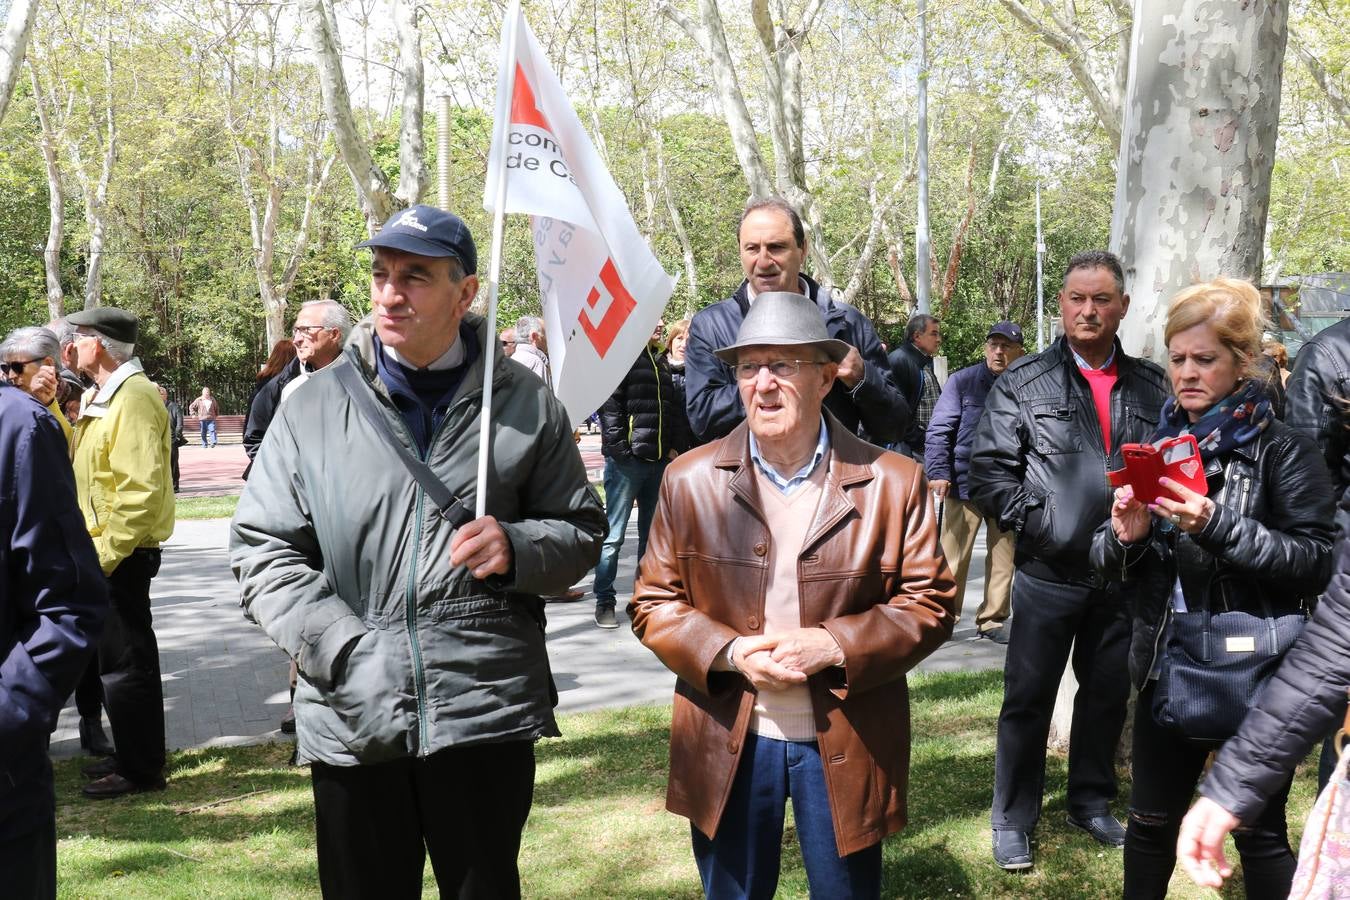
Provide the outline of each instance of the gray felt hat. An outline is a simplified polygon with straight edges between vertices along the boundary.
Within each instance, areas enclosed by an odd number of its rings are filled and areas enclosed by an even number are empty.
[[[841,362],[852,348],[848,343],[829,337],[821,311],[815,302],[804,295],[790,292],[766,292],[757,295],[737,334],[735,343],[715,350],[715,355],[726,364],[736,365],[738,350],[754,346],[814,346],[823,350],[833,362]]]

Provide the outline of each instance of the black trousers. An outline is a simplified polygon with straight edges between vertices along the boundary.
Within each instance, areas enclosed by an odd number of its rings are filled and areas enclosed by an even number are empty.
[[[1131,900],[1164,899],[1175,864],[1178,833],[1212,746],[1194,743],[1155,722],[1151,713],[1155,682],[1150,682],[1138,697],[1134,721],[1132,761],[1133,781],[1124,858],[1124,897]],[[1253,824],[1233,830],[1234,842],[1241,857],[1245,895],[1252,900],[1288,897],[1297,862],[1288,841],[1285,808],[1293,776],[1292,772]]]
[[[171,475],[173,490],[178,492],[180,485],[179,445],[175,442],[171,441]]]
[[[12,900],[56,900],[56,837],[54,820],[48,820],[36,828],[21,835],[0,841],[0,894]]]
[[[160,549],[137,549],[120,563],[108,577],[112,607],[98,651],[105,706],[117,751],[117,770],[123,777],[138,783],[151,782],[161,777],[165,763],[165,731],[162,688],[157,641],[153,630],[149,593],[151,580],[159,570],[161,555]]]
[[[100,718],[103,705],[103,691],[99,664],[97,658],[91,658],[75,689],[74,696],[78,714],[83,718]]]
[[[521,834],[531,807],[535,765],[533,741],[515,741],[444,750],[424,758],[401,759],[378,764],[346,767],[315,763],[310,766],[315,803],[319,877],[324,898],[421,898],[425,856],[429,855],[442,898],[520,898],[517,861]]]
[[[1123,598],[1115,590],[1043,580],[1017,571],[1010,596],[1014,611],[1005,665],[1005,694],[997,730],[992,826],[996,830],[1033,830],[1039,818],[1043,796],[1047,737],[1058,687],[1072,648],[1072,666],[1079,685],[1071,724],[1067,800],[1068,813],[1079,819],[1105,814],[1118,793],[1114,759],[1126,712],[1129,687],[1127,664],[1130,630]]]

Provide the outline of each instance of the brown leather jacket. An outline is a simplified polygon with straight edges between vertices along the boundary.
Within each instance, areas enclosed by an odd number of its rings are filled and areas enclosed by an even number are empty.
[[[956,609],[954,580],[939,547],[935,512],[921,469],[912,461],[856,439],[827,414],[831,448],[821,500],[799,556],[799,585],[803,626],[827,628],[845,653],[845,667],[825,669],[809,679],[838,850],[842,856],[869,846],[905,826],[910,737],[906,672],[950,637]],[[748,429],[744,422],[727,437],[678,457],[668,468],[629,612],[636,635],[678,676],[673,711],[667,809],[690,819],[701,832],[714,837],[734,778],[753,708],[753,686],[738,673],[711,671],[714,661],[733,637],[762,633],[769,535],[748,450]]]

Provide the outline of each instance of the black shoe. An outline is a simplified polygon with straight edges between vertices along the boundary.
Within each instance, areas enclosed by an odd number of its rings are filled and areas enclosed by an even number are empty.
[[[78,732],[81,748],[95,756],[111,756],[116,752],[104,731],[102,726],[101,717],[93,716],[80,717]]]
[[[163,776],[149,782],[134,782],[114,772],[84,786],[82,793],[87,797],[93,799],[106,799],[130,794],[154,791],[160,791],[166,789],[166,782]]]
[[[81,770],[83,776],[88,779],[95,780],[100,779],[116,772],[117,762],[115,757],[110,756],[91,764],[83,767]]]
[[[617,629],[619,626],[616,615],[614,606],[610,605],[597,605],[594,616],[596,625],[601,628],[608,629]]]
[[[1108,813],[1080,820],[1071,815],[1066,816],[1068,824],[1084,831],[1099,843],[1107,846],[1119,848],[1124,846],[1126,838],[1126,830],[1116,818]]]
[[[279,731],[284,734],[293,735],[296,733],[296,720],[293,706],[290,706],[280,722]]]
[[[988,630],[979,632],[979,637],[989,640],[1000,645],[1007,645],[1009,638],[1007,629],[1001,626]]]
[[[1001,869],[1008,871],[1018,871],[1032,868],[1034,861],[1034,854],[1030,832],[1015,830],[994,830],[992,842],[994,860]]]

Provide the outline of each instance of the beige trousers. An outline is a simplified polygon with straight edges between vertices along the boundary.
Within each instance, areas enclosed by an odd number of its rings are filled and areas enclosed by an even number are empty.
[[[977,629],[982,633],[1002,626],[1010,614],[1010,592],[1014,569],[1014,554],[1015,536],[1013,532],[999,530],[995,521],[990,518],[987,522],[984,598],[976,614]],[[958,499],[949,494],[945,501],[941,542],[943,551],[956,581],[958,610],[962,600],[978,530],[985,519],[971,501]]]

